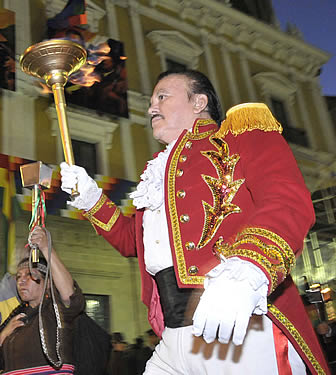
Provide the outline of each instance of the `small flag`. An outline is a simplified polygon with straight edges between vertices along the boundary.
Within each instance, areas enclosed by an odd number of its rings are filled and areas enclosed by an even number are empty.
[[[4,239],[4,246],[3,246],[5,253],[3,258],[4,260],[4,271],[14,273],[16,272],[15,234],[15,221],[21,213],[21,208],[16,196],[16,189],[14,177],[14,171],[4,168],[0,168],[0,204],[2,216]]]
[[[15,278],[8,273],[6,273],[0,282],[0,325],[4,322],[11,312],[11,311],[19,305],[19,302],[16,287],[16,283]]]

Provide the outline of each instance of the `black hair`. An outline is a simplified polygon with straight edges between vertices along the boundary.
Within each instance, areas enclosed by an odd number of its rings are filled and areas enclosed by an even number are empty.
[[[111,336],[112,340],[112,342],[116,343],[120,343],[124,341],[124,337],[122,333],[120,332],[113,332]]]
[[[162,73],[158,76],[156,84],[161,80],[166,77],[172,75],[178,75],[186,77],[189,81],[190,92],[188,93],[189,99],[195,94],[203,94],[207,96],[208,102],[206,110],[210,115],[210,116],[219,126],[223,118],[222,110],[220,102],[217,94],[212,84],[208,78],[202,73],[198,71],[190,69],[186,69],[184,70],[168,70]]]

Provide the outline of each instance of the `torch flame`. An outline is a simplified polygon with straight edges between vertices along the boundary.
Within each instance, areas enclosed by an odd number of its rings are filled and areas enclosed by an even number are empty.
[[[111,49],[110,45],[106,42],[96,45],[90,44],[87,49],[88,54],[86,64],[81,67],[78,71],[74,73],[69,77],[68,81],[72,83],[74,86],[73,88],[69,87],[67,88],[67,92],[78,90],[81,87],[89,87],[93,86],[96,82],[100,82],[103,78],[103,75],[100,73],[95,71],[96,67],[97,66],[104,61],[111,59],[110,52],[111,54]],[[39,82],[40,92],[42,95],[46,95],[52,93],[52,92],[46,84]],[[119,56],[120,60],[125,60],[128,58],[125,56]],[[113,64],[113,60],[111,60],[111,64]]]
[[[96,46],[92,45],[89,46],[88,51],[91,54],[102,54],[106,55],[110,53],[111,49],[111,47],[106,42],[104,43],[100,43],[100,44]]]

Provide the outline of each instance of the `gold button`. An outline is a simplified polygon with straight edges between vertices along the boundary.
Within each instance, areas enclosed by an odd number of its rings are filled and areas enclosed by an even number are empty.
[[[176,175],[178,176],[176,177],[181,177],[183,174],[183,170],[181,169],[177,169]]]
[[[180,162],[183,163],[187,160],[187,156],[185,155],[181,155],[179,159]]]
[[[187,141],[185,145],[185,146],[187,149],[191,149],[192,145],[192,142],[191,141]]]
[[[186,249],[189,250],[194,250],[195,248],[195,243],[193,242],[187,242],[185,245]]]
[[[197,274],[199,270],[198,271],[198,267],[193,265],[194,266],[190,266],[188,270],[189,275],[195,275]]]
[[[177,193],[177,197],[180,198],[185,198],[186,194],[187,193],[183,190],[179,190]]]
[[[161,242],[158,240],[156,240],[155,243],[158,244]]]
[[[180,220],[182,223],[186,223],[189,222],[190,218],[189,216],[190,215],[184,214],[180,216]]]

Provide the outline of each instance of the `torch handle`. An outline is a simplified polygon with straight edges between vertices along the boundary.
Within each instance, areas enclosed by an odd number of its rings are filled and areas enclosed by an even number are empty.
[[[64,85],[58,82],[53,84],[51,88],[53,92],[56,109],[62,144],[65,160],[69,165],[75,165],[71,139],[69,133],[67,120],[66,109],[66,104],[64,94]],[[72,191],[71,196],[73,198],[79,195],[76,185],[76,188]]]
[[[66,109],[66,104],[64,94],[64,89],[63,85],[59,83],[54,83],[52,87],[58,120],[61,137],[65,161],[70,165],[76,164],[74,162],[74,157],[72,147],[71,139],[69,133],[67,120]]]

